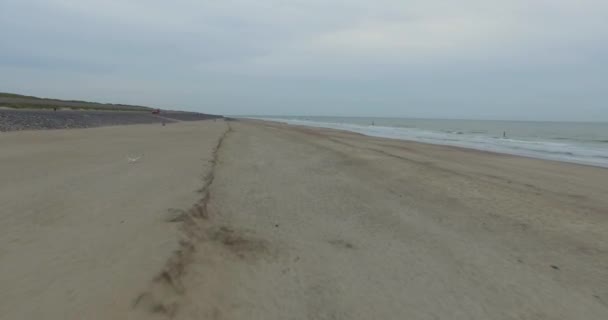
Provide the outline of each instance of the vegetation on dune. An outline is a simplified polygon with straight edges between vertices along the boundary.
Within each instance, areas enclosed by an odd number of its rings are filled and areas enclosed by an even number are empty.
[[[69,110],[94,111],[124,111],[152,113],[162,113],[163,116],[168,117],[169,114],[173,119],[182,121],[212,119],[215,118],[220,118],[223,116],[206,114],[202,113],[172,110],[161,110],[156,108],[134,105],[91,102],[74,100],[65,100],[42,98],[11,93],[0,92],[0,108],[40,110],[60,110],[65,109]]]
[[[78,106],[70,105],[52,105],[42,104],[20,103],[6,103],[0,102],[0,107],[15,109],[28,109],[51,110],[59,110],[63,109],[76,110],[89,110],[112,111],[133,111],[148,112],[148,110],[142,109],[127,108],[116,106],[108,107],[100,106],[82,105]]]
[[[102,103],[74,100],[65,100],[45,98],[10,93],[0,92],[0,107],[5,107],[17,109],[53,109],[92,110],[103,110],[126,111],[150,111],[152,108],[141,106],[120,104]]]
[[[0,92],[0,97],[9,98],[24,98],[37,99],[41,99],[36,97],[30,96],[21,95],[17,94],[9,93]]]

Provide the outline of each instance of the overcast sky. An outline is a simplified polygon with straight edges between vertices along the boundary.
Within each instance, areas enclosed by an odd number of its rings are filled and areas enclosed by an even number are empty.
[[[64,98],[140,104],[224,114],[396,116],[407,117],[542,120],[608,120],[608,0],[343,0],[173,0],[0,0],[0,91]]]

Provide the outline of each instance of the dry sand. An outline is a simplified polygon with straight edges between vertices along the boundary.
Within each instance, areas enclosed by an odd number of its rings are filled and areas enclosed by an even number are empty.
[[[368,137],[339,131],[288,126],[256,121],[216,122],[171,125],[163,128],[151,125],[49,132],[28,132],[0,135],[0,287],[0,319],[518,319],[608,319],[608,169]],[[129,164],[124,158],[127,153],[144,154],[139,163]]]
[[[169,218],[168,209],[188,209],[199,200],[205,172],[211,167],[212,151],[227,126],[224,122],[207,121],[166,125],[139,125],[86,129],[18,132],[0,134],[0,294],[0,319],[126,319],[136,296],[146,289],[150,280],[158,274],[173,251],[177,249],[176,224],[164,222]],[[126,156],[142,156],[136,163],[129,163]]]

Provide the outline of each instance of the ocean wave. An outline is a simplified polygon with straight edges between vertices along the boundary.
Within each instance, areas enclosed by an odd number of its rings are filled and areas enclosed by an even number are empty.
[[[309,120],[295,120],[271,118],[256,118],[262,120],[276,121],[289,124],[345,130],[371,136],[413,141],[443,145],[448,145],[495,152],[568,162],[598,166],[608,167],[608,148],[582,143],[568,139],[555,139],[551,141],[539,139],[520,139],[491,136],[478,133],[473,134],[460,131],[440,130],[430,130],[415,128],[380,126],[364,125],[345,123],[320,122]],[[608,143],[605,139],[602,143]]]

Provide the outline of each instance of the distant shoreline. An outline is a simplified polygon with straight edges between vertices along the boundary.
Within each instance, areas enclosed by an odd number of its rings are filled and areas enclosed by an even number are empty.
[[[455,120],[371,118],[340,118],[310,117],[303,119],[269,118],[251,118],[252,119],[311,127],[335,129],[358,133],[368,136],[454,147],[518,156],[608,168],[608,129],[599,123],[559,123],[549,122],[543,123],[507,122],[497,125],[497,121],[469,120]]]

